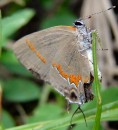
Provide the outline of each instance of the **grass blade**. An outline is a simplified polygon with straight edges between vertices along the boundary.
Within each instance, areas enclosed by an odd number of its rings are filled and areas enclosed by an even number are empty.
[[[97,104],[97,109],[95,118],[95,122],[94,125],[93,130],[99,130],[100,128],[100,123],[102,108],[102,101],[100,91],[100,82],[98,78],[98,72],[97,68],[98,68],[97,62],[96,49],[96,35],[97,35],[95,31],[92,33],[92,46],[93,58],[94,72],[94,79],[95,89]]]

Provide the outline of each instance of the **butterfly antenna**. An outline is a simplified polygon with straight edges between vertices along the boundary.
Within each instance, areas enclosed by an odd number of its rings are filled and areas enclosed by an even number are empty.
[[[80,107],[79,105],[78,108],[81,112],[83,115],[86,125],[87,128],[87,123],[85,114],[84,113]]]
[[[72,115],[70,122],[70,126],[72,127],[73,126],[72,121],[72,120],[74,116],[80,108],[79,105]]]
[[[101,11],[99,12],[94,13],[84,18],[84,20],[91,18],[93,18],[91,17],[97,14],[100,14],[112,9],[116,8],[116,6],[113,6],[109,8]]]
[[[80,107],[79,105],[76,110],[74,112],[71,118],[70,123],[71,128],[73,126],[72,121],[72,120],[74,116],[77,112],[79,109],[83,115],[86,125],[87,127],[87,124],[86,117],[84,113]]]

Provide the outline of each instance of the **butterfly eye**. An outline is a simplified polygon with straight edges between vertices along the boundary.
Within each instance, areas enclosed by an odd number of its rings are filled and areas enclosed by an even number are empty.
[[[76,21],[74,22],[75,26],[82,26],[84,24],[80,21]]]

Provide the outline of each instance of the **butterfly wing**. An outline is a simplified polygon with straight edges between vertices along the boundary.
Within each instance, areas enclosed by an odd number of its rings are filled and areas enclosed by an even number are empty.
[[[69,26],[56,26],[58,27],[54,27],[37,32],[33,33],[22,38],[15,43],[14,47],[14,51],[17,57],[20,61],[26,68],[34,73],[37,78],[40,78],[52,84],[53,87],[63,95],[65,95],[64,89],[69,86],[70,82],[75,84],[79,84],[78,79],[77,81],[73,79],[78,77],[82,80],[85,80],[86,78],[90,79],[90,67],[88,64],[89,61],[85,58],[87,54],[85,50],[82,55],[79,51],[81,48],[77,37],[76,28]]]
[[[77,91],[77,96],[80,101],[80,95],[82,94],[84,98],[85,98],[84,82],[85,83],[89,83],[91,79],[91,78],[90,74],[92,73],[91,70],[91,65],[90,67],[91,62],[88,60],[86,51],[80,53],[81,47],[78,46],[78,42],[77,38],[71,35],[69,43],[63,45],[63,47],[59,50],[57,52],[53,59],[53,67],[50,68],[50,72],[49,74],[50,78],[50,82],[51,82],[54,87],[55,85],[56,90],[60,92],[63,95],[69,98],[69,101],[72,100],[70,96],[71,90],[73,90],[73,89]],[[82,99],[85,100],[87,100],[86,99]],[[75,100],[71,101],[74,102],[74,101]],[[76,103],[79,101],[75,102]]]

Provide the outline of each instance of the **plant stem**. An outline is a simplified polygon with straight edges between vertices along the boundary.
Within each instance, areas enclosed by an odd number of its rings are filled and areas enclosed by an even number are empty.
[[[97,36],[96,32],[93,32],[92,35],[92,46],[93,58],[94,72],[94,77],[95,89],[97,104],[97,109],[95,118],[95,122],[94,125],[93,130],[99,130],[100,128],[100,123],[102,108],[102,101],[100,91],[100,82],[98,78],[98,69],[97,71],[98,67],[97,63],[96,48],[96,36]]]

